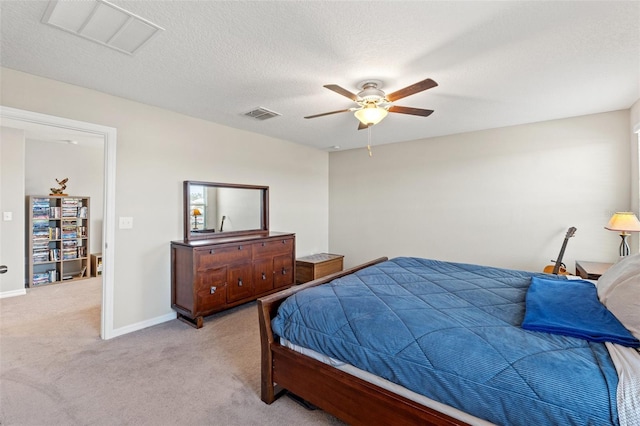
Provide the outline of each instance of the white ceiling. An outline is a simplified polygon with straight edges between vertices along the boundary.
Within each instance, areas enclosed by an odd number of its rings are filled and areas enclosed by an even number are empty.
[[[440,86],[397,101],[398,105],[436,110],[429,118],[392,113],[372,129],[373,143],[382,144],[629,108],[640,96],[640,1],[379,1],[112,1],[119,6],[166,29],[132,57],[41,23],[48,1],[0,1],[1,26],[0,59],[2,66],[119,96],[230,126],[322,149],[338,145],[344,150],[367,145],[367,131],[357,131],[358,120],[350,112],[306,120],[304,116],[353,107],[355,103],[321,86],[332,83],[357,93],[356,84],[366,79],[382,79],[388,93],[430,77]],[[283,115],[262,122],[243,115],[259,106]]]

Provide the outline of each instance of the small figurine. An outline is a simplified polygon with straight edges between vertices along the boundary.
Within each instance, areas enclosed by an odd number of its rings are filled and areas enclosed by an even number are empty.
[[[64,178],[63,180],[58,180],[56,177],[56,181],[60,187],[61,188],[50,188],[51,190],[51,194],[49,195],[60,196],[66,196],[68,195],[63,192],[66,188],[66,184],[68,180],[68,178]]]

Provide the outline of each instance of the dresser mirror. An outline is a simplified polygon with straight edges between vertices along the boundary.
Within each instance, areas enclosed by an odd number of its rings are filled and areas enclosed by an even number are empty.
[[[183,195],[184,201],[184,239],[188,241],[192,240],[216,238],[237,235],[260,234],[268,231],[268,186],[233,184],[193,181],[184,181]]]

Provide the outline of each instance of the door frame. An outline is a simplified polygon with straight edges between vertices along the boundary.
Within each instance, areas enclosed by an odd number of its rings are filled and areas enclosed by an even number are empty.
[[[111,127],[44,114],[8,107],[0,106],[0,118],[32,123],[83,132],[94,134],[102,137],[104,141],[104,176],[103,183],[104,187],[103,236],[102,252],[103,260],[101,316],[101,327],[100,334],[102,339],[109,339],[114,337],[114,302],[115,224],[115,190],[117,129]]]

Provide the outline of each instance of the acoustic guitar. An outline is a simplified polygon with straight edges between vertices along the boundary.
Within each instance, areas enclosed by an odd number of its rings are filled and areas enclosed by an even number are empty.
[[[544,268],[543,272],[558,275],[558,274],[565,275],[570,275],[567,271],[565,266],[562,262],[562,260],[569,238],[573,237],[576,231],[576,227],[570,227],[567,232],[560,251],[557,260],[552,262],[556,263],[553,265],[548,265]]]

